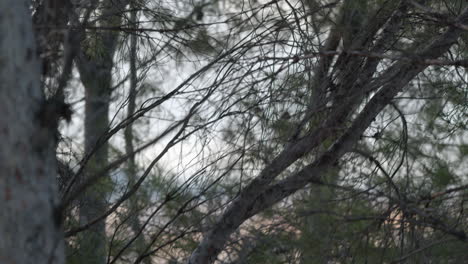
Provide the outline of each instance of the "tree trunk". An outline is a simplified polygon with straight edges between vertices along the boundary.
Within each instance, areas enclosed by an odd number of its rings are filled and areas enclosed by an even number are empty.
[[[117,45],[118,33],[108,31],[96,32],[96,42],[91,45],[85,45],[77,60],[77,65],[81,80],[85,88],[85,155],[90,155],[82,181],[86,181],[88,177],[100,172],[108,162],[108,151],[107,142],[99,141],[109,129],[109,108],[112,85],[113,58]],[[105,264],[107,255],[106,246],[105,219],[93,225],[81,234],[80,239],[79,259],[82,263],[95,264]],[[80,225],[86,224],[98,217],[107,210],[107,196],[110,183],[109,175],[103,175],[100,181],[89,188],[80,197]],[[103,1],[101,7],[104,10],[99,24],[103,26],[119,26],[121,22],[121,13],[126,5],[126,1]]]
[[[85,151],[86,155],[93,153],[88,162],[83,180],[86,181],[88,177],[98,173],[108,163],[108,149],[107,144],[99,145],[99,139],[107,131],[109,123],[108,115],[109,111],[111,80],[111,67],[91,72],[80,71],[80,75],[85,88]],[[79,259],[82,263],[99,264],[106,263],[106,245],[105,220],[97,223],[81,234],[80,239]],[[107,210],[107,192],[106,183],[110,180],[107,174],[101,178],[102,180],[92,186],[82,194],[79,202],[80,220],[80,226],[88,223],[98,217]]]
[[[60,217],[54,209],[57,205],[56,167],[54,151],[55,143],[55,128],[50,126],[47,120],[50,116],[44,115],[45,98],[40,86],[40,68],[36,53],[35,42],[29,9],[29,1],[19,0],[1,0],[0,5],[0,100],[0,131],[1,135],[0,162],[0,206],[1,210],[0,219],[0,263],[14,263],[18,264],[31,263],[51,263],[56,264],[64,262],[63,238],[61,229]]]
[[[129,56],[130,68],[130,82],[127,112],[127,117],[130,118],[134,115],[136,106],[136,98],[138,82],[137,59],[137,35],[133,33],[130,37],[130,52]],[[130,197],[128,203],[130,214],[132,214],[130,221],[130,226],[135,235],[139,235],[135,242],[135,248],[138,255],[144,254],[143,250],[144,250],[146,243],[143,233],[140,233],[142,228],[139,217],[140,213],[139,203],[140,197],[135,194]],[[125,147],[126,154],[130,156],[127,163],[127,169],[128,185],[133,186],[137,181],[137,168],[134,155],[131,154],[134,152],[133,138],[134,140],[133,128],[133,124],[131,123],[127,125],[124,131]],[[137,7],[135,1],[130,1],[130,22],[134,28],[138,28],[137,19]],[[149,264],[150,262],[150,258],[145,258],[142,263]]]

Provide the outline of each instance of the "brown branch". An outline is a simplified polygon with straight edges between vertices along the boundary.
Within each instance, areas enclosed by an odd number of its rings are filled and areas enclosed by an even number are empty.
[[[267,186],[276,176],[298,158],[297,153],[291,152],[292,148],[287,148],[270,165],[263,169],[260,175],[255,179],[251,183],[228,208],[211,230],[205,236],[188,260],[189,264],[211,263],[222,250],[231,235],[245,220],[302,188],[310,181],[321,181],[321,176],[345,153],[351,149],[360,136],[385,106],[418,74],[425,69],[427,65],[416,64],[411,61],[399,61],[389,68],[380,78],[380,83],[384,86],[372,98],[344,134],[336,141],[334,145],[313,163],[303,169],[298,173],[272,186]],[[416,56],[428,59],[435,59],[441,56],[455,43],[462,32],[457,28],[452,27],[424,48]],[[459,16],[458,21],[468,21],[468,8]],[[293,146],[299,148],[310,148],[310,145],[305,144],[301,146]],[[343,111],[337,107],[338,112]],[[284,164],[284,160],[290,161]],[[337,113],[337,117],[342,116]]]
[[[431,58],[427,58],[414,56],[401,56],[384,54],[380,53],[363,51],[352,50],[350,51],[323,51],[310,53],[302,55],[289,56],[281,57],[258,57],[257,59],[261,61],[271,60],[288,61],[298,61],[312,58],[321,57],[331,57],[344,54],[348,55],[371,58],[380,59],[386,59],[394,61],[401,61],[418,64],[424,65],[445,66],[468,67],[468,59],[454,60],[444,60]]]

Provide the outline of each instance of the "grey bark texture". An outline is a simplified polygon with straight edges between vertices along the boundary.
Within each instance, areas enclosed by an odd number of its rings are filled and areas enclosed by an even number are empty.
[[[28,264],[39,264],[46,263],[59,264],[64,263],[63,235],[60,225],[60,220],[54,209],[57,205],[56,166],[54,150],[55,146],[54,129],[46,125],[48,121],[41,114],[45,101],[44,95],[40,85],[40,67],[37,56],[29,6],[30,2],[23,0],[1,0],[0,5],[0,101],[0,138],[1,142],[0,157],[0,263]]]

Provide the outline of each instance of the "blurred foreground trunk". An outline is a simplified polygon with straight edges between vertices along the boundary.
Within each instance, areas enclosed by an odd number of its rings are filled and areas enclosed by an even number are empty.
[[[28,8],[29,1],[17,0],[0,1],[0,98],[2,102],[0,106],[0,131],[1,135],[0,162],[0,206],[1,210],[0,219],[0,263],[14,263],[18,264],[31,263],[37,264],[48,263],[57,264],[64,263],[63,239],[60,218],[54,209],[57,205],[56,168],[54,151],[55,145],[55,122],[49,123],[56,118],[48,115],[45,108],[46,104],[43,92],[40,86],[40,68],[36,53],[35,40],[32,27],[30,12]]]

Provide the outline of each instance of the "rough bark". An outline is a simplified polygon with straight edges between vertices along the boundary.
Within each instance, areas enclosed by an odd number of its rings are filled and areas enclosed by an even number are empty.
[[[47,118],[44,114],[45,99],[40,84],[40,67],[36,52],[35,42],[29,10],[29,1],[19,0],[0,1],[0,98],[0,131],[1,135],[0,162],[0,209],[0,263],[14,263],[18,264],[35,263],[50,263],[57,264],[64,263],[63,238],[61,228],[60,218],[57,214],[55,209],[57,205],[56,168],[54,151],[55,145],[55,128],[48,126]]]

